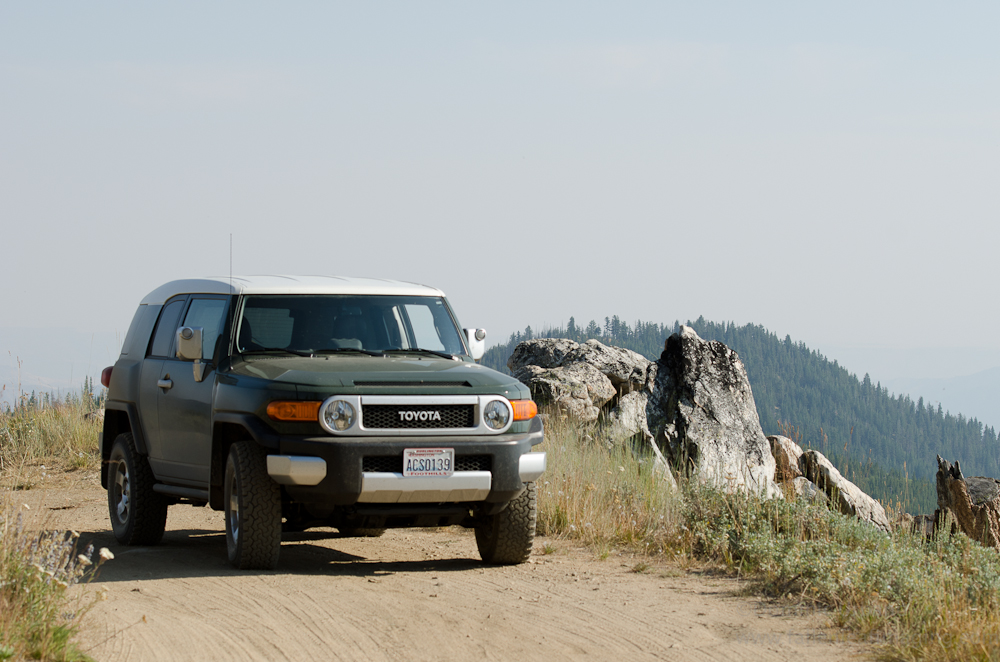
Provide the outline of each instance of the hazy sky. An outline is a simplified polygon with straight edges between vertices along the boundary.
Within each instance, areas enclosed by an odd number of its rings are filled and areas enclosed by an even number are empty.
[[[667,322],[695,317],[757,323],[816,348],[985,348],[993,366],[1000,354],[996,256],[1000,238],[1000,4],[983,2],[483,3],[87,3],[7,3],[0,4],[0,336],[3,365],[56,380],[79,381],[105,366],[141,297],[168,279],[228,273],[231,232],[236,274],[281,273],[374,276],[421,282],[445,289],[465,326],[484,326],[496,341],[516,329],[612,316]]]

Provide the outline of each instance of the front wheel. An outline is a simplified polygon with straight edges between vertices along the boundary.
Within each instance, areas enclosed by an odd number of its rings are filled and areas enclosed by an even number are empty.
[[[516,498],[509,503],[505,509],[496,514],[484,518],[475,528],[477,546],[484,562],[492,564],[511,565],[526,562],[530,555],[536,530],[537,514],[537,499],[535,482],[525,483],[525,490]]]
[[[233,566],[239,569],[274,569],[277,565],[280,549],[282,524],[280,487],[268,475],[266,467],[266,453],[252,442],[243,441],[232,444],[227,461],[224,482],[224,498],[228,557]]]
[[[118,542],[125,545],[155,545],[161,540],[165,530],[168,504],[163,496],[153,491],[155,478],[145,457],[137,452],[131,432],[116,436],[108,461],[108,496],[109,514],[114,535]]]

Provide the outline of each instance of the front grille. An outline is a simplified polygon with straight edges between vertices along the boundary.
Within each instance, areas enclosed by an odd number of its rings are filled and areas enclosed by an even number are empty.
[[[492,471],[492,456],[488,455],[458,455],[455,460],[455,471]]]
[[[401,455],[395,456],[364,456],[362,467],[363,472],[396,473],[401,473],[403,460]]]
[[[364,456],[362,466],[363,472],[395,473],[403,473],[403,461],[402,454],[389,456]],[[492,471],[492,455],[457,455],[455,459],[455,471]]]
[[[475,428],[475,405],[393,405],[362,405],[362,425],[368,430],[386,429],[442,429]]]

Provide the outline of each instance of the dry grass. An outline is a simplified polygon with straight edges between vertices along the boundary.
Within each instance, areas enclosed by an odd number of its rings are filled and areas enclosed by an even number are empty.
[[[579,540],[592,546],[599,558],[618,550],[688,563],[709,563],[750,580],[751,589],[783,600],[830,609],[835,622],[875,644],[883,660],[1000,660],[1000,555],[962,536],[940,535],[930,542],[905,530],[889,535],[824,507],[798,501],[763,501],[757,497],[729,494],[681,479],[678,490],[672,492],[647,457],[624,446],[602,442],[600,428],[583,427],[550,415],[544,449],[549,453],[549,466],[539,489],[539,527],[547,535]],[[639,573],[646,569],[641,559],[633,569]]]
[[[46,395],[42,397],[22,396],[14,406],[0,406],[0,477],[12,474],[25,475],[24,468],[44,464],[48,467],[58,466],[66,470],[96,467],[99,462],[97,441],[103,425],[100,414],[103,410],[102,399],[85,390],[79,394],[73,394],[60,399]]]
[[[539,484],[539,530],[542,534],[569,535],[592,546],[609,549],[620,546],[661,554],[670,547],[664,535],[674,529],[681,515],[677,509],[678,502],[671,495],[664,475],[653,466],[652,462],[622,446],[608,446],[602,442],[592,440],[586,430],[567,420],[557,421],[550,416],[544,449],[548,454],[548,467]]]

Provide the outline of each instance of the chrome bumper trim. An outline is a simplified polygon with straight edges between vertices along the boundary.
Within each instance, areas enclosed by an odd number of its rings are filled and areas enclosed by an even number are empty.
[[[428,503],[480,501],[488,496],[492,483],[492,474],[488,471],[455,472],[451,477],[405,477],[400,473],[378,472],[366,472],[362,474],[362,490],[357,502],[368,503]]]
[[[521,482],[531,482],[538,479],[546,469],[547,464],[545,452],[529,452],[520,456],[519,463],[519,471]]]
[[[318,484],[325,478],[327,471],[326,461],[322,458],[309,456],[267,455],[267,471],[271,478],[276,482],[283,485],[300,485],[313,486]]]

